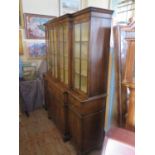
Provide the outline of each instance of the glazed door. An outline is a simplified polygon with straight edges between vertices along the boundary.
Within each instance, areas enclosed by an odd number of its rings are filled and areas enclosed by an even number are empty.
[[[80,23],[74,24],[74,34],[73,41],[74,45],[73,52],[73,76],[74,82],[73,80],[74,88],[81,91],[85,93],[87,93],[87,89],[88,75],[88,50],[89,32],[89,22],[84,22]]]
[[[53,68],[52,64],[53,66],[52,61],[52,49],[51,44],[53,41],[53,39],[51,33],[52,30],[48,30],[47,32],[46,30],[46,38],[48,39],[46,39],[48,47],[46,48],[48,49],[47,52],[47,57],[48,71],[51,72],[52,72],[52,66]]]
[[[56,28],[53,28],[49,30],[48,39],[49,39],[48,42],[49,42],[48,45],[48,70],[52,72],[52,76],[55,78],[58,78],[58,51],[57,36],[57,32]]]
[[[69,65],[68,62],[69,64],[68,59],[69,55],[68,54],[68,28],[66,24],[62,25],[59,28],[59,37],[60,53],[60,61],[59,59],[60,63],[60,80],[61,82],[66,84],[67,86],[68,84],[68,67]]]

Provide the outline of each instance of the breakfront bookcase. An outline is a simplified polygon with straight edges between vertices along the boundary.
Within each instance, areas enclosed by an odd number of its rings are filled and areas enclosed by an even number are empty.
[[[56,18],[45,24],[46,30],[47,51],[48,73],[44,76],[45,84],[45,97],[47,105],[49,117],[52,118],[66,139],[70,139],[77,150],[78,154],[84,154],[94,148],[102,145],[104,136],[104,124],[105,108],[107,92],[107,85],[108,65],[110,45],[111,20],[113,11],[99,8],[90,7],[72,14],[68,14],[61,17]]]

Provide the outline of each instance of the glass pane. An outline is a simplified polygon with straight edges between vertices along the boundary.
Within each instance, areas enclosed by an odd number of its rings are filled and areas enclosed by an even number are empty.
[[[87,59],[88,55],[87,57],[88,49],[88,43],[85,42],[81,44],[81,59]]]
[[[67,35],[68,31],[66,24],[64,27],[64,41],[66,42],[68,39],[68,33]]]
[[[52,58],[51,55],[48,55],[48,60],[47,58],[48,64],[48,70],[51,71],[52,67],[52,60],[51,62]]]
[[[68,56],[68,49],[67,44],[68,43],[64,42],[64,49],[63,47],[64,51],[64,55],[67,56]]]
[[[51,33],[51,41],[54,41],[53,37],[54,35],[53,34],[54,32],[52,28]]]
[[[54,55],[52,53],[52,74],[54,77]]]
[[[74,85],[76,89],[79,89],[80,79],[80,75],[76,73],[75,72],[74,81]]]
[[[61,42],[59,43],[60,49],[59,47],[60,52],[60,56],[63,57],[63,42]]]
[[[65,71],[65,84],[68,84],[68,70],[67,69],[63,70]]]
[[[80,58],[80,43],[75,43],[74,46],[74,57],[76,58]]]
[[[63,64],[63,58],[64,57],[60,56],[60,67],[62,70],[64,65]]]
[[[62,43],[63,39],[63,27],[61,26],[59,31],[60,35],[59,41],[60,40]]]
[[[56,33],[56,29],[54,29],[54,42],[56,42],[56,36],[57,38]]]
[[[83,76],[81,76],[81,90],[86,93],[87,91],[87,77]]]
[[[63,83],[64,79],[64,75],[63,68],[60,68],[60,79]]]
[[[57,63],[57,59],[56,57],[55,61],[56,59],[55,64],[56,62],[55,67],[55,76],[57,79],[58,75],[58,70],[57,66],[58,68]]]
[[[75,24],[74,29],[74,36],[75,34],[74,39],[76,41],[80,41],[80,24]]]
[[[50,30],[49,39],[50,42],[49,47],[50,48],[49,52],[53,52],[52,51],[53,46],[52,48],[53,45],[53,32],[54,31]]]
[[[52,67],[51,61],[50,60],[48,56],[48,71],[50,71]]]
[[[81,23],[81,34],[82,32],[81,37],[82,39],[80,40],[84,41],[88,41],[89,33],[89,26],[88,22],[84,22],[86,23]]]
[[[68,56],[67,58],[65,55],[64,60],[65,69],[68,69]]]
[[[57,42],[54,42],[55,53],[57,54],[58,53],[57,50]]]
[[[57,70],[58,70],[57,65],[57,56],[55,54],[55,77],[57,78],[58,73]]]
[[[87,60],[83,60],[82,58],[81,63],[81,75],[87,76]]]
[[[76,73],[80,73],[80,59],[75,59],[74,62],[74,69]]]

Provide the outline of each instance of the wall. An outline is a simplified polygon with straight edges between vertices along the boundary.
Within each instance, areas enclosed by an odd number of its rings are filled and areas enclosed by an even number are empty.
[[[22,0],[23,4],[23,12],[26,13],[30,13],[39,14],[46,15],[59,16],[59,0]]]
[[[107,9],[109,8],[109,1],[111,0],[87,0],[87,6],[93,6]]]

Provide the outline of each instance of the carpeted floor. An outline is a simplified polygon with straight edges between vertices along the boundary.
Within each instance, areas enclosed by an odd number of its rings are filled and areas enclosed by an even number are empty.
[[[52,121],[48,119],[47,114],[47,113],[44,109],[40,109],[31,113],[29,118],[27,117],[23,114],[21,114],[20,119],[20,128],[19,137],[20,135],[19,142],[19,149],[20,155],[76,155],[76,152],[74,148],[70,142],[68,142],[64,143],[59,132],[56,127]],[[89,155],[101,155],[101,151],[97,150],[90,152]]]

